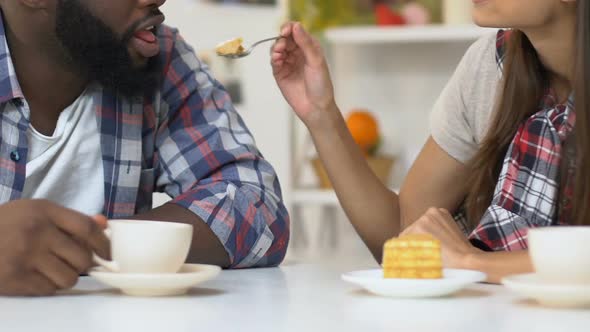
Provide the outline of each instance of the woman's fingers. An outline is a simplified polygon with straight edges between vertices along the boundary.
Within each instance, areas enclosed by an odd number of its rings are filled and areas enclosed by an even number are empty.
[[[295,41],[292,37],[288,37],[290,38],[283,38],[279,40],[282,41],[283,41],[285,45],[285,48],[287,52],[293,52],[299,49],[299,48]]]
[[[438,210],[442,215],[452,219],[454,219],[454,218],[450,212],[446,209],[442,208],[439,208]]]
[[[428,209],[425,215],[426,217],[430,219],[430,222],[436,223],[442,225],[446,222],[446,218],[445,217],[438,208],[432,208]]]
[[[287,22],[282,25],[280,29],[280,35],[283,37],[287,38],[291,37],[293,29],[293,25],[294,26],[296,22]]]
[[[278,69],[286,64],[295,65],[306,63],[310,65],[321,65],[323,58],[323,53],[319,44],[303,27],[300,23],[292,22],[287,22],[281,29],[281,38],[276,41],[271,48],[271,64]]]
[[[437,227],[448,236],[450,236],[454,239],[464,241],[467,239],[465,235],[456,222],[453,216],[448,210],[439,208],[431,208],[427,213],[433,222],[437,224]]]
[[[271,50],[271,52],[272,54],[277,53],[283,53],[287,51],[287,40],[284,38],[280,38],[282,39],[278,39],[274,44]]]
[[[415,222],[406,229],[401,235],[409,234],[424,233],[435,235],[439,234],[442,230],[446,229],[450,229],[449,223],[454,221],[450,213],[444,213],[441,209],[435,208],[430,208]]]
[[[294,55],[298,56],[297,52],[299,49],[297,45],[292,38],[282,38],[278,40],[277,40],[271,49],[271,56],[274,56],[276,54],[286,56],[290,56]]]
[[[323,55],[317,43],[313,38],[303,27],[300,23],[296,23],[292,28],[293,32],[293,38],[298,47],[301,49],[302,53],[305,58],[306,62],[312,65],[320,63],[323,59]]]
[[[284,60],[286,57],[286,55],[282,53],[275,53],[271,54],[271,60],[273,61]]]

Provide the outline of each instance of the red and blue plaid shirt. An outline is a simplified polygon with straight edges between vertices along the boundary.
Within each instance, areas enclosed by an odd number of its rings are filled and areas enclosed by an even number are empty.
[[[232,268],[278,265],[284,258],[289,236],[289,217],[282,200],[280,186],[273,168],[260,154],[249,131],[234,108],[226,91],[211,75],[205,65],[196,57],[192,48],[185,43],[176,30],[162,25],[158,33],[162,50],[160,56],[165,64],[165,80],[160,90],[151,95],[134,99],[125,98],[104,90],[94,99],[103,157],[105,199],[104,214],[110,218],[121,218],[151,210],[153,192],[165,192],[173,198],[172,202],[188,209],[201,218],[218,237],[229,255]],[[0,116],[1,130],[0,153],[0,203],[20,199],[25,182],[28,147],[26,133],[29,127],[29,110],[18,82],[7,44],[3,21],[0,17]]]
[[[561,178],[561,160],[564,153],[564,143],[573,130],[575,122],[573,97],[564,105],[557,103],[553,94],[548,90],[540,104],[538,112],[521,124],[509,147],[497,184],[491,205],[487,210],[478,226],[471,234],[470,239],[480,241],[493,251],[509,251],[527,249],[527,233],[530,228],[549,226],[568,223],[567,217],[568,213],[567,198],[573,193],[573,170],[576,166],[571,164],[565,177]],[[504,58],[505,41],[509,33],[500,30],[497,39],[497,60],[501,70]],[[565,185],[560,187],[560,181],[565,181]]]

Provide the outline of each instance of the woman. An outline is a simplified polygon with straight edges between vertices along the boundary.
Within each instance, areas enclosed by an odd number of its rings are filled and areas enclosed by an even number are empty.
[[[273,46],[271,60],[275,78],[284,96],[298,116],[308,128],[346,214],[376,259],[380,262],[383,243],[390,237],[411,233],[428,233],[438,238],[442,244],[445,267],[481,270],[488,274],[489,282],[498,282],[506,275],[533,271],[526,244],[526,233],[529,228],[564,224],[575,225],[590,224],[590,171],[590,85],[590,6],[587,1],[565,0],[474,0],[474,21],[480,26],[512,28],[481,39],[470,48],[433,109],[431,135],[406,178],[399,195],[391,192],[372,173],[349,133],[335,101],[329,73],[320,45],[298,23],[288,23],[282,29],[282,38]]]

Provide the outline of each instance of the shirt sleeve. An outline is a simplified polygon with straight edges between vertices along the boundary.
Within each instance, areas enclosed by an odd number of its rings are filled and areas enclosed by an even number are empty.
[[[482,105],[493,104],[496,84],[496,75],[488,75],[486,71],[491,70],[495,73],[497,67],[494,56],[495,52],[495,35],[489,35],[477,41],[469,48],[435,104],[430,119],[431,134],[436,143],[452,157],[462,163],[467,163],[475,154],[479,145],[478,141],[482,135],[478,131],[483,130],[476,122],[482,118],[487,118],[489,114],[477,114],[484,108],[486,113],[490,111]]]
[[[156,152],[157,164],[161,171],[157,183],[158,190],[164,191],[173,198],[172,202],[190,210],[206,223],[220,240],[229,256],[232,268],[276,266],[284,259],[289,236],[289,217],[281,196],[281,190],[277,176],[271,165],[262,157],[255,144],[253,137],[232,104],[228,94],[220,83],[212,77],[206,65],[202,63],[176,30],[170,29],[169,47],[171,51],[167,61],[161,99],[160,122],[156,139]]]

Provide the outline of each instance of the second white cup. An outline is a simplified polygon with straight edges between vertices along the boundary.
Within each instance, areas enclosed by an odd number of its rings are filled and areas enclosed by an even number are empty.
[[[529,251],[536,272],[541,279],[551,282],[570,284],[590,284],[590,227],[578,226],[557,226],[533,229],[529,230],[528,237]]]

